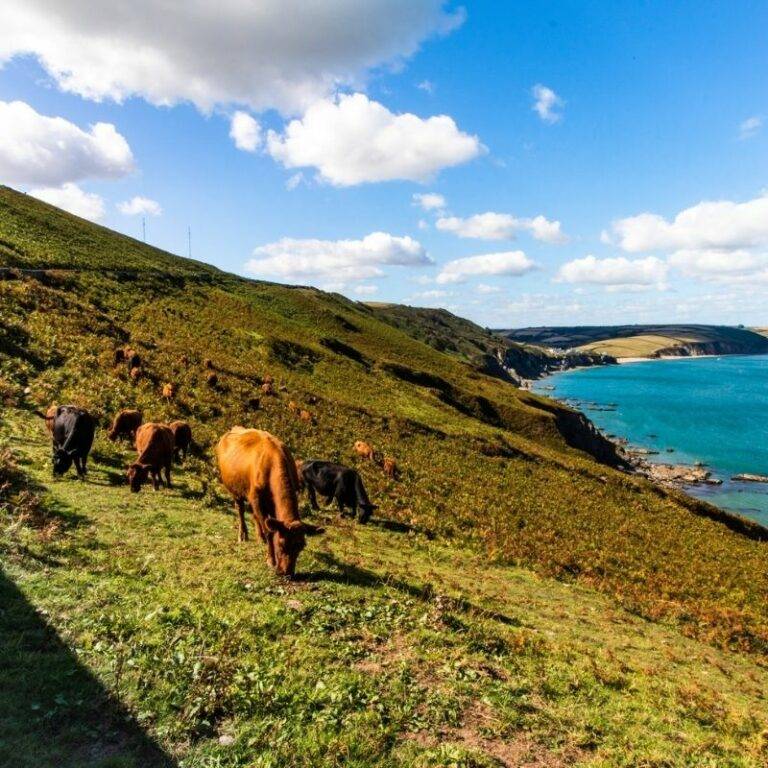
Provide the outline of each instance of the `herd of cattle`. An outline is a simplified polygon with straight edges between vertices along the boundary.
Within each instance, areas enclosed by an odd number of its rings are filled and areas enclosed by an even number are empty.
[[[221,482],[233,498],[237,515],[239,541],[249,539],[244,508],[248,505],[262,541],[266,544],[268,561],[279,575],[294,576],[298,556],[304,547],[306,537],[321,534],[323,529],[300,520],[298,497],[306,489],[312,509],[318,510],[317,494],[329,504],[335,501],[342,516],[348,511],[362,523],[367,522],[376,506],[371,503],[359,473],[351,468],[322,460],[296,461],[282,441],[266,431],[235,426],[219,439],[215,451]],[[132,492],[138,492],[150,478],[156,492],[164,484],[170,489],[172,463],[183,461],[194,444],[190,425],[183,421],[174,421],[169,424],[143,422],[141,411],[124,409],[116,416],[108,433],[109,440],[127,439],[134,442],[138,457],[127,469],[128,484]],[[88,459],[96,433],[97,421],[87,410],[73,405],[53,406],[45,414],[37,412],[44,420],[52,441],[52,460],[54,477],[62,476],[74,465],[79,479],[85,479]],[[378,457],[369,442],[356,441],[352,449],[361,458],[378,462]],[[380,463],[385,473],[394,479],[398,473],[397,462],[386,456]],[[164,397],[172,397],[174,393],[163,390]]]

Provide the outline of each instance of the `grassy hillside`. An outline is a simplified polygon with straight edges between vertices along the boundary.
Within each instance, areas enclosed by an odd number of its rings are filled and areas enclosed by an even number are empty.
[[[668,355],[763,353],[768,352],[768,344],[764,336],[754,330],[741,327],[692,325],[634,325],[630,326],[593,326],[529,328],[499,332],[508,338],[519,341],[566,349],[575,349],[587,352],[606,354],[617,358],[628,357],[654,357]]]
[[[574,413],[492,377],[384,322],[368,307],[317,291],[246,281],[141,245],[4,188],[0,192],[0,240],[10,272],[0,282],[0,547],[2,555],[0,639],[0,765],[144,766],[182,759],[184,766],[449,765],[624,765],[757,766],[765,763],[765,662],[768,649],[768,560],[765,543],[733,532],[706,506],[605,466],[567,444],[587,438]],[[326,520],[329,532],[301,557],[298,582],[284,585],[267,572],[260,544],[237,545],[230,508],[208,461],[212,440],[236,422],[266,428],[284,438],[298,456],[336,459],[358,466],[380,510],[369,528]],[[51,480],[44,430],[31,411],[53,401],[82,403],[105,420],[120,407],[139,406],[152,419],[188,418],[201,448],[169,491],[131,496],[122,479],[133,452],[98,435],[91,481]],[[351,444],[361,437],[398,460],[403,477],[397,482],[351,456]],[[112,351],[127,342],[142,354],[146,375],[137,385],[112,364]],[[274,375],[282,391],[253,403],[265,374]],[[179,383],[179,397],[169,404],[158,396],[163,381]],[[291,399],[312,412],[314,423],[300,422],[287,406]],[[208,387],[206,359],[211,360],[220,382]]]

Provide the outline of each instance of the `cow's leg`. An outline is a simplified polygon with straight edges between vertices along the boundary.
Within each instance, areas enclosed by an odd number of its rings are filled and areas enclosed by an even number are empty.
[[[316,493],[314,488],[311,484],[307,484],[307,488],[311,506],[312,510],[319,510],[319,506],[317,502]]]
[[[170,461],[165,465],[164,470],[166,482],[166,487],[171,488],[172,487],[171,478],[171,463]]]
[[[81,460],[79,456],[74,456],[73,459],[77,475],[79,479],[83,479],[84,475],[83,469],[81,465]]]
[[[160,473],[158,469],[152,467],[151,474],[153,486],[154,491],[159,491],[161,481],[160,477]]]
[[[241,498],[235,498],[235,506],[238,517],[238,542],[244,542],[248,541],[248,531],[245,518],[245,500]]]
[[[248,499],[251,509],[254,522],[259,532],[261,538],[263,542],[267,543],[267,531],[258,493],[254,492]]]

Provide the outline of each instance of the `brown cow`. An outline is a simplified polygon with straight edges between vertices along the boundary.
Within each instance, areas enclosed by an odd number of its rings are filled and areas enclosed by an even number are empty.
[[[135,438],[136,432],[142,423],[142,413],[137,410],[122,410],[116,415],[111,428],[108,434],[109,439],[113,442],[120,438],[125,438],[132,440]]]
[[[193,442],[191,427],[187,422],[177,420],[170,423],[169,426],[173,434],[174,440],[174,452],[175,460],[179,463],[186,459],[187,453]]]
[[[206,382],[209,387],[215,389],[218,385],[218,375],[214,372],[209,372],[206,377]]]
[[[382,468],[386,476],[396,480],[399,475],[399,468],[394,458],[388,457],[384,457],[382,465]]]
[[[301,521],[299,516],[297,494],[299,483],[295,461],[286,446],[277,438],[265,431],[235,427],[220,439],[216,447],[217,460],[222,483],[232,495],[238,515],[239,541],[247,541],[248,534],[245,518],[245,502],[250,505],[255,524],[263,541],[267,544],[268,561],[278,574],[290,577],[294,575],[298,556],[305,546],[305,537],[324,533],[323,529]]]
[[[50,405],[45,413],[38,411],[34,411],[35,415],[45,420],[45,428],[49,435],[53,435],[53,425],[57,409],[57,405]]]
[[[302,409],[299,413],[300,420],[309,423],[314,423],[314,417],[309,411]]]
[[[263,378],[262,380],[264,384],[274,384],[274,378],[271,374],[266,374]]]
[[[215,367],[213,362],[210,358],[206,358],[203,362],[204,367],[211,370]]]
[[[124,359],[127,365],[128,370],[130,371],[134,368],[140,368],[142,363],[141,358],[135,350],[129,348],[124,350]]]
[[[162,390],[162,397],[167,400],[171,400],[176,396],[177,392],[177,385],[171,382],[163,383]]]
[[[174,439],[172,431],[168,425],[149,422],[139,427],[136,434],[136,448],[138,455],[137,460],[128,468],[128,480],[132,492],[138,492],[151,474],[153,486],[155,491],[159,489],[161,482],[161,469],[164,473],[167,487],[171,488],[171,468],[174,451]]]
[[[274,395],[275,391],[273,383],[270,381],[266,381],[261,385],[261,390],[264,395]]]
[[[139,381],[142,377],[143,373],[141,366],[135,366],[130,369],[129,374],[130,378],[134,383]]]
[[[353,449],[355,453],[361,457],[368,460],[373,461],[375,460],[375,455],[374,448],[369,443],[359,440],[354,443]]]

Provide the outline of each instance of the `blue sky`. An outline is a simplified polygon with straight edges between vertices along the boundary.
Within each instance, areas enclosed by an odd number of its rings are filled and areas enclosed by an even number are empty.
[[[570,323],[677,321],[768,324],[764,298],[768,283],[768,171],[767,4],[760,2],[468,2],[462,5],[431,0],[326,0],[322,3],[228,0],[219,4],[186,3],[171,20],[153,0],[131,3],[132,19],[117,0],[106,0],[96,9],[84,0],[60,0],[53,14],[44,0],[6,0],[0,14],[0,180],[138,237],[145,217],[148,242],[185,255],[187,227],[191,225],[193,256],[233,272],[336,289],[354,298],[445,307],[491,327]],[[230,133],[236,112],[243,113],[238,149]],[[433,207],[426,211],[413,197],[431,194]],[[123,213],[117,206],[139,196],[140,200]],[[100,122],[115,128],[93,133]]]

